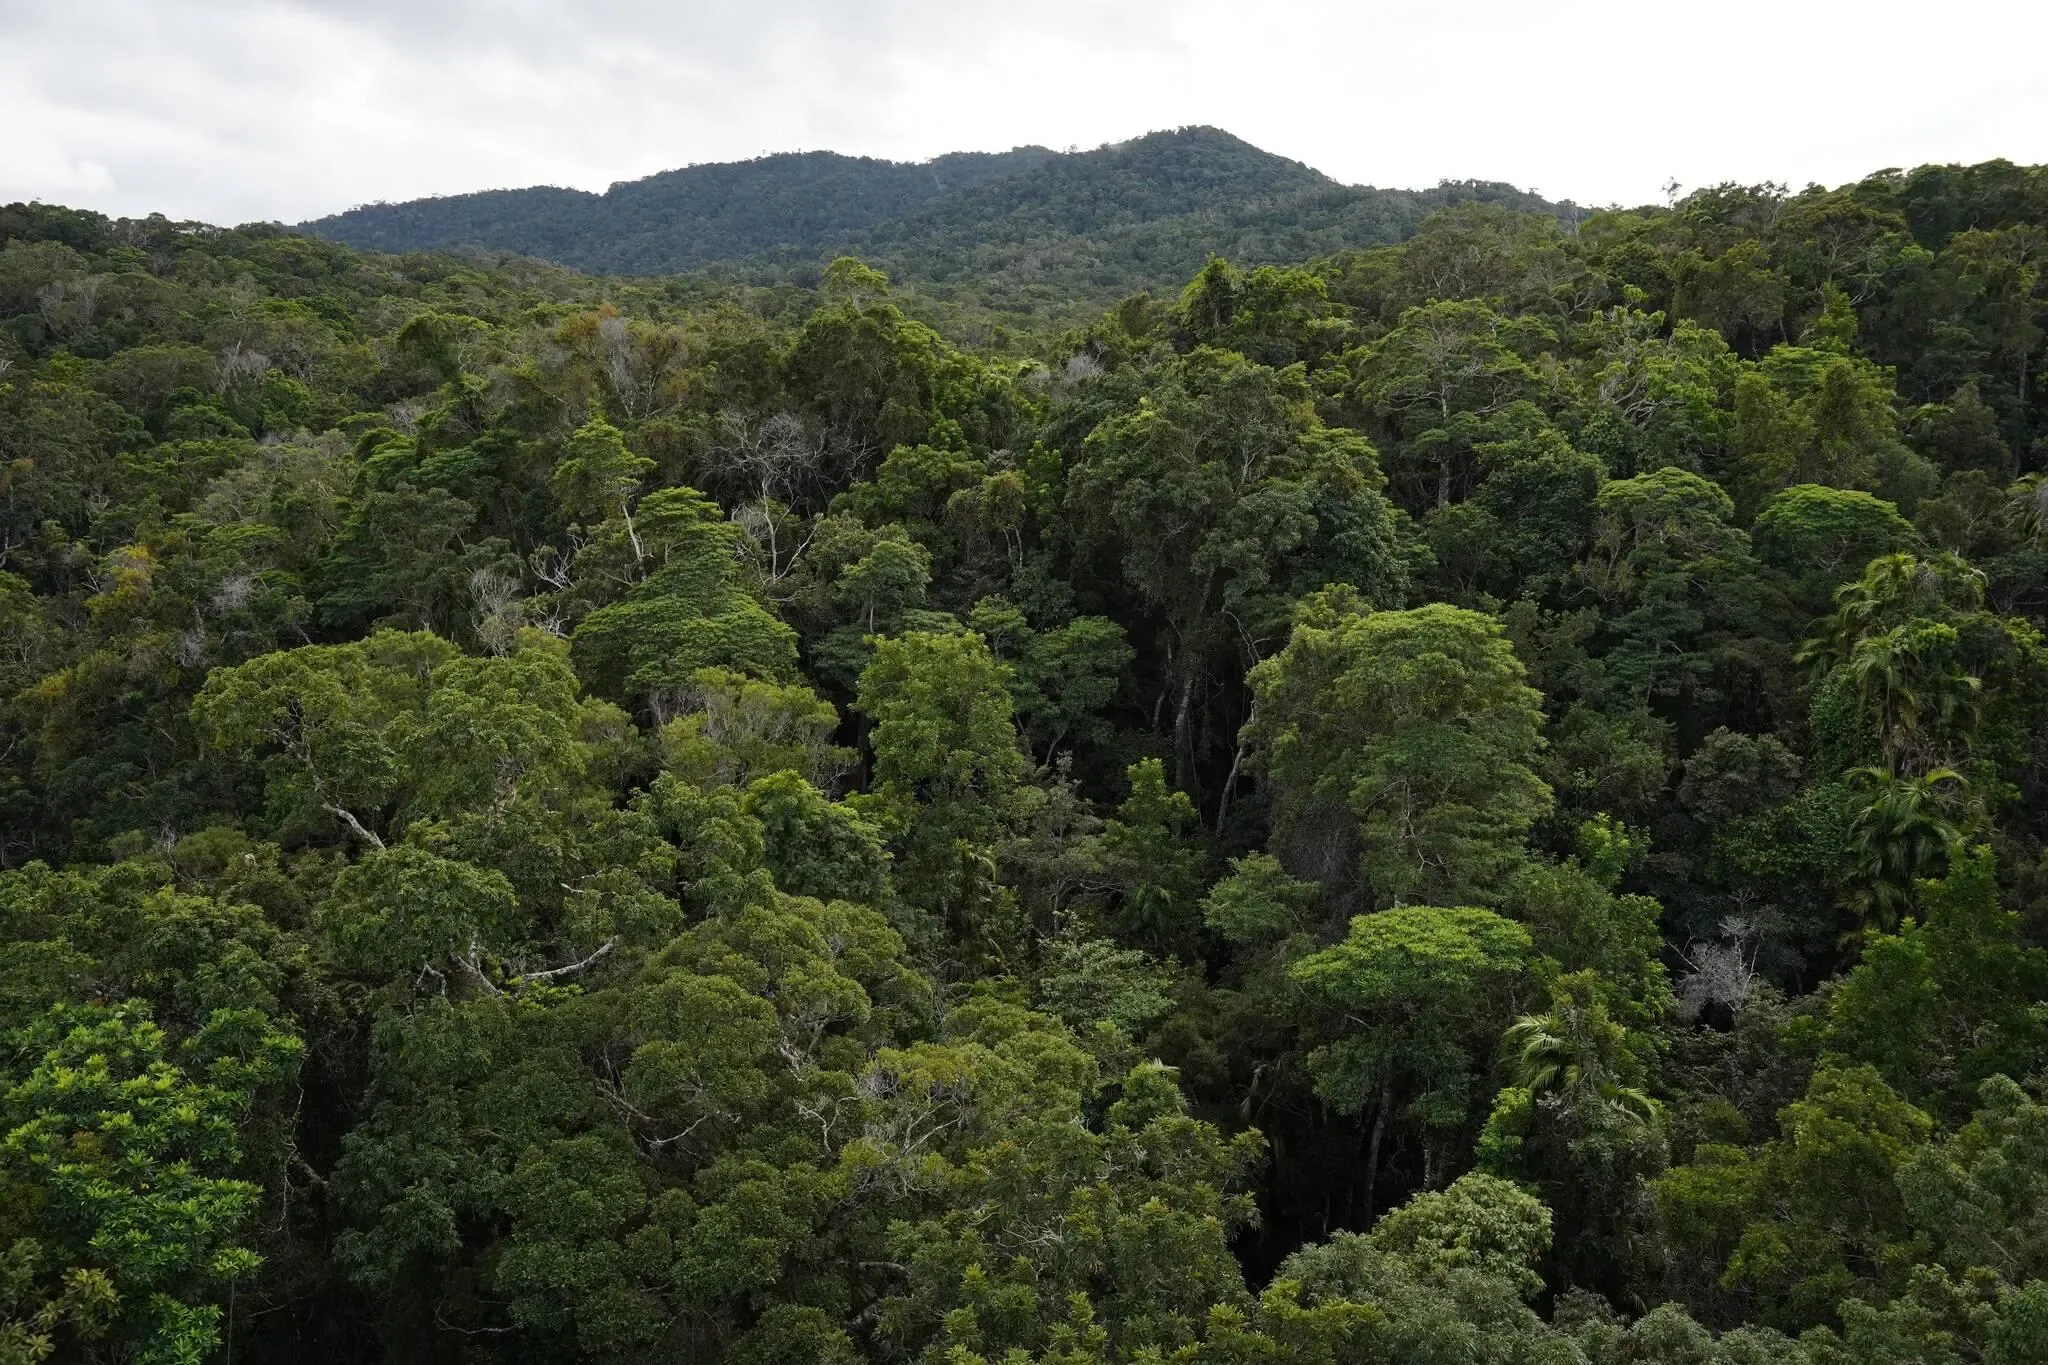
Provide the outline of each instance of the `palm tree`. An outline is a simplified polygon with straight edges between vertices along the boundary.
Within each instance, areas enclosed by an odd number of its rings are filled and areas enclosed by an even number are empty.
[[[1913,882],[1937,875],[1963,832],[1951,815],[1967,784],[1960,774],[1946,767],[1918,776],[1899,776],[1880,768],[1863,768],[1851,773],[1851,781],[1872,792],[1872,798],[1852,819],[1850,837],[1854,860],[1843,900],[1861,921],[1861,933],[1891,932],[1910,906]]]
[[[1503,1044],[1510,1083],[1538,1096],[1555,1095],[1566,1108],[1604,1115],[1630,1127],[1657,1123],[1661,1106],[1642,1089],[1625,1083],[1625,1073],[1632,1069],[1626,1029],[1612,1019],[1591,973],[1583,972],[1564,977],[1556,984],[1549,1012],[1522,1016],[1504,1033]]]
[[[1933,721],[1932,733],[1967,740],[1976,723],[1982,680],[1961,672],[1952,659],[1959,642],[1955,628],[1941,623],[1917,621],[1856,640],[1845,665],[1875,726],[1888,766],[1895,772],[1920,743],[1924,722]]]
[[[2033,473],[2023,477],[2010,488],[2010,511],[2017,522],[2037,543],[2048,544],[2048,475]]]
[[[1835,666],[1848,662],[1860,642],[1879,632],[1917,618],[1948,618],[1958,611],[1970,611],[1982,606],[1986,576],[1953,554],[1939,553],[1922,558],[1910,553],[1897,553],[1872,559],[1859,579],[1844,585],[1835,592],[1837,612],[1816,622],[1816,634],[1804,642],[1794,659],[1812,667],[1816,681]]]

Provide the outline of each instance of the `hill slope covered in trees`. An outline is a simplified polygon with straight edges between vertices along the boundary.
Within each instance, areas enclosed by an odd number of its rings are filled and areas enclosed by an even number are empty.
[[[1398,242],[1434,209],[1473,198],[1543,212],[1544,202],[1503,185],[1467,183],[1418,192],[1350,187],[1214,129],[1189,128],[1077,154],[1024,147],[1005,154],[957,154],[914,165],[812,152],[683,169],[616,185],[601,195],[551,188],[497,191],[359,208],[304,225],[306,232],[362,248],[399,252],[473,248],[524,254],[594,273],[653,275],[717,267],[730,279],[817,281],[817,271],[838,255],[856,253],[933,298],[984,313],[1069,318],[1143,288],[1176,287],[1216,253],[1249,264],[1292,262],[1338,249]]]
[[[365,249],[407,253],[473,246],[522,254],[595,273],[672,274],[780,249],[809,255],[829,249],[878,222],[901,216],[931,200],[1042,164],[1054,155],[1043,148],[1021,148],[1005,154],[962,153],[915,165],[826,152],[786,153],[743,162],[699,165],[614,185],[603,194],[549,187],[501,190],[361,207],[302,225],[316,235]]]
[[[1172,295],[1131,297],[1024,355],[965,349],[904,314],[871,265],[836,260],[813,289],[637,279],[15,204],[0,217],[0,1361],[1047,1364],[2023,1365],[2048,1345],[2048,397],[2048,171],[1994,163],[1883,174],[1837,191],[1728,186],[1576,224],[1481,202],[1441,210],[1404,241],[1254,269],[1207,261]],[[1073,161],[1059,228],[1117,229]]]

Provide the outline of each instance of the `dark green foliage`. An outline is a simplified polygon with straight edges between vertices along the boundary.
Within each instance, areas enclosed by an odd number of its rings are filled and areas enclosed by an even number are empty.
[[[594,273],[667,274],[777,250],[837,255],[854,235],[936,198],[958,193],[991,179],[1028,171],[1055,157],[1048,149],[1028,147],[1001,154],[960,153],[916,165],[818,152],[782,154],[741,162],[690,167],[614,185],[602,195],[547,187],[494,191],[393,204],[370,204],[303,225],[316,235],[361,248],[398,253],[478,247],[547,259]]]
[[[2042,172],[1999,163],[1886,174],[1837,191],[1718,185],[1671,206],[1572,216],[1489,185],[1403,195],[1341,188],[1208,129],[1072,155],[1025,151],[907,168],[812,155],[676,173],[597,196],[515,193],[352,214],[348,231],[445,234],[623,270],[725,259],[718,275],[606,281],[518,259],[368,254],[292,233],[0,208],[0,1362],[810,1362],[945,1365],[2031,1363],[2048,1357],[2048,496]]]
[[[1416,192],[1350,187],[1211,128],[1186,128],[1084,152],[1058,153],[1031,146],[997,154],[963,153],[912,165],[817,152],[682,169],[615,185],[601,195],[551,188],[507,190],[358,208],[301,226],[313,234],[361,248],[402,253],[472,247],[531,256],[596,273],[650,275],[714,267],[741,280],[814,279],[825,261],[851,253],[876,262],[934,302],[971,316],[1073,321],[1137,288],[1175,288],[1214,254],[1253,264],[1294,262],[1343,249],[1400,241],[1439,206],[1469,201],[1550,212],[1543,200],[1496,183],[1458,183]]]

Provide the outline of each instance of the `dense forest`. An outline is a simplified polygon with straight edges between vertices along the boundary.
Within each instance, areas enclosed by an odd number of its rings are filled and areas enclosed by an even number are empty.
[[[669,274],[782,248],[816,254],[873,226],[993,178],[1033,169],[1056,155],[1046,148],[1030,147],[999,154],[960,153],[921,163],[898,163],[826,152],[782,153],[743,162],[693,166],[615,185],[603,194],[553,187],[498,190],[360,207],[301,225],[309,233],[364,249],[397,252],[482,248],[511,252],[598,273]]]
[[[1298,162],[1275,156],[1217,129],[1196,127],[1158,133],[1086,152],[1055,153],[1035,146],[1000,154],[957,154],[914,165],[816,152],[692,167],[612,186],[604,195],[554,188],[508,190],[362,207],[301,226],[308,233],[360,248],[392,252],[450,250],[516,254],[596,273],[652,275],[706,269],[733,283],[816,286],[831,260],[850,253],[889,275],[908,311],[1000,343],[999,330],[1082,323],[1140,288],[1173,293],[1214,255],[1242,266],[1298,263],[1342,249],[1404,241],[1432,211],[1472,200],[1570,218],[1575,211],[1498,183],[1458,181],[1420,192],[1345,186]]]
[[[603,279],[522,260],[366,252],[274,227],[218,228],[15,204],[0,219],[0,1361],[1097,1365],[1623,1365],[2017,1364],[2048,1359],[2048,584],[2048,170],[1996,164],[1886,172],[1837,190],[1718,185],[1658,207],[1580,216],[1455,202],[1396,245],[1313,246],[1288,266],[1199,261],[1188,278],[998,349],[916,321],[875,264],[840,258],[815,280]]]

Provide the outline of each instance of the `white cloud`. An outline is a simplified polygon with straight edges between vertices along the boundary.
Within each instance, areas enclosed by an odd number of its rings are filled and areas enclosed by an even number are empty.
[[[0,198],[37,197],[124,213],[156,211],[220,221],[304,218],[368,201],[540,182],[596,187],[678,165],[808,147],[904,158],[1030,142],[1089,146],[1183,123],[1212,123],[1348,181],[1409,186],[1462,177],[1502,179],[1590,202],[1652,200],[1665,180],[1842,181],[1883,166],[1988,157],[2048,162],[2048,6],[1960,0],[1936,11],[1889,1],[1735,0],[1713,7],[1493,0],[1271,0],[1261,7],[1215,0],[1041,0],[1029,6],[980,0],[583,0],[0,0]]]

